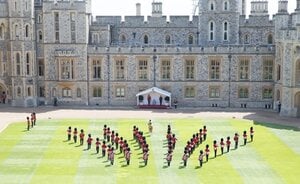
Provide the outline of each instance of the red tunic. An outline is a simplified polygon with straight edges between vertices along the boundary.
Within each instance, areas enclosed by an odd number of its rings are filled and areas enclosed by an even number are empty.
[[[97,148],[99,148],[100,144],[101,145],[100,141],[96,141],[96,143],[95,143]]]
[[[215,151],[216,150],[217,150],[218,145],[216,144],[213,145]]]
[[[80,139],[84,139],[85,134],[84,133],[80,133],[79,137],[80,135]]]
[[[90,144],[91,144],[93,140],[90,136],[87,140],[87,143]]]
[[[108,147],[104,144],[102,144],[102,150],[106,150],[106,147]]]

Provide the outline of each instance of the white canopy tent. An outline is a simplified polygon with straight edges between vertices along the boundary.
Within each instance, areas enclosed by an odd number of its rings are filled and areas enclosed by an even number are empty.
[[[146,90],[142,91],[137,94],[136,93],[137,101],[137,105],[160,105],[160,96],[162,99],[162,105],[169,106],[170,108],[171,104],[171,93],[169,92],[156,87],[153,87]],[[166,100],[166,97],[168,97],[169,101]]]

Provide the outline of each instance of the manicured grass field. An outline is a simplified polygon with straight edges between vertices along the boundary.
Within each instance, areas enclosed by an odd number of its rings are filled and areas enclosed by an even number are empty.
[[[122,183],[214,183],[255,183],[259,184],[266,183],[299,183],[300,175],[300,131],[289,127],[270,125],[272,124],[255,123],[246,120],[228,119],[153,119],[153,134],[148,134],[147,119],[133,119],[89,120],[85,119],[79,120],[38,120],[38,125],[29,131],[26,131],[26,123],[20,123],[12,124],[0,134],[0,183],[35,183],[39,184],[44,183]],[[84,129],[86,134],[91,133],[95,141],[96,136],[102,139],[102,128],[105,123],[129,141],[132,152],[131,164],[127,167],[122,154],[116,154],[115,159],[115,164],[111,167],[107,159],[95,154],[95,144],[90,151],[86,151],[86,141],[84,147],[66,141],[67,137],[66,132],[68,126]],[[214,159],[212,150],[208,163],[204,163],[202,168],[198,167],[198,159],[199,152],[207,143],[211,147],[214,139],[219,140],[228,136],[232,137],[236,131],[241,135],[243,130],[249,131],[250,126],[254,127],[255,132],[254,141],[229,152]],[[208,129],[208,139],[196,149],[189,159],[187,167],[182,167],[181,160],[185,144],[204,124]],[[141,151],[132,139],[132,128],[134,124],[146,133],[147,141],[150,145],[150,155],[148,165],[144,168]],[[168,123],[172,126],[172,132],[176,134],[178,140],[170,168],[166,166],[165,159],[167,150],[165,143],[165,137]],[[240,136],[240,145],[243,142]]]

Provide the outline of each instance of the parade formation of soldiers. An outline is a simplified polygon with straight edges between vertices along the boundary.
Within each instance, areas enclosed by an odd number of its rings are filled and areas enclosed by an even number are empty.
[[[111,130],[107,125],[103,125],[103,138],[101,142],[99,137],[96,138],[95,146],[96,150],[96,154],[98,154],[101,147],[102,153],[102,158],[107,156],[107,161],[109,161],[111,165],[114,165],[114,160],[117,150],[119,150],[119,154],[123,154],[123,158],[125,159],[126,165],[130,165],[131,155],[131,150],[129,146],[129,142],[121,136],[114,130]],[[183,167],[186,167],[188,160],[197,148],[205,142],[207,141],[207,137],[208,131],[206,126],[203,126],[203,128],[200,128],[198,132],[194,133],[191,138],[187,142],[184,148],[182,159]],[[142,157],[139,158],[142,159],[143,167],[147,166],[149,157],[149,145],[147,142],[144,132],[139,129],[135,124],[132,129],[132,133],[133,139],[129,141],[131,145],[138,144],[133,147],[138,147],[138,150],[141,150]],[[233,138],[234,144],[234,148],[231,148],[231,140],[229,135],[226,139],[221,138],[219,144],[217,140],[213,140],[212,146],[213,152],[213,157],[215,158],[224,154],[224,149],[226,146],[226,153],[230,152],[230,149],[238,149],[239,145],[239,134],[235,133]],[[166,144],[167,150],[165,159],[167,164],[168,165],[163,167],[169,167],[171,164],[173,158],[173,154],[176,146],[177,140],[176,134],[172,130],[170,123],[167,127],[166,140],[165,138],[164,144]],[[198,157],[199,165],[200,169],[203,165],[203,163],[208,163],[210,156],[210,145],[206,143],[203,150],[201,149]],[[77,144],[77,139],[78,133],[77,128],[72,129],[71,125],[67,130],[67,140],[70,141],[73,134],[73,142]],[[88,134],[87,143],[87,150],[91,149],[93,141],[91,134]],[[247,143],[248,134],[246,130],[242,132],[243,142],[244,147]],[[82,128],[79,135],[80,141],[80,145],[83,145],[85,134]],[[151,120],[149,120],[148,125],[148,132],[150,135],[153,131],[153,126]],[[249,133],[251,143],[253,140],[254,132],[253,127],[250,127]],[[220,155],[217,154],[220,147]]]

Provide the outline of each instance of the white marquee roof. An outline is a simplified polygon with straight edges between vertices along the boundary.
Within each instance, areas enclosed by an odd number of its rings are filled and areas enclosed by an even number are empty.
[[[150,88],[146,90],[142,91],[135,95],[137,96],[137,97],[141,95],[150,94],[148,93],[154,92],[167,96],[169,96],[170,98],[171,94],[170,92],[169,92],[156,87],[151,87],[153,88]]]

